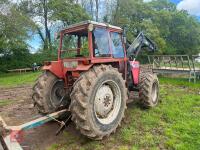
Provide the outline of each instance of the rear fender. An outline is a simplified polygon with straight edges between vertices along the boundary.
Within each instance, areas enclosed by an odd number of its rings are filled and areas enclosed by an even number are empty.
[[[46,70],[51,72],[56,76],[59,78],[64,78],[63,69],[62,65],[62,61],[52,61],[48,64],[50,65],[44,65],[42,68],[42,70]]]

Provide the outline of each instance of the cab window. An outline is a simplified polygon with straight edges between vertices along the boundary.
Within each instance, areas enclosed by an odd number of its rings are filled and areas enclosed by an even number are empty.
[[[112,56],[110,55],[109,42],[108,35],[109,35],[107,30],[105,29],[107,28],[95,28],[93,32],[93,46],[94,56],[97,57],[108,57]]]
[[[67,58],[84,57],[88,57],[89,55],[88,41],[87,32],[80,32],[82,33],[76,32],[78,33],[70,34],[64,34],[62,41],[61,56],[61,58]]]
[[[110,33],[111,37],[111,41],[113,56],[115,58],[123,58],[124,56],[124,49],[122,44],[121,35],[118,33],[116,32],[112,32]]]

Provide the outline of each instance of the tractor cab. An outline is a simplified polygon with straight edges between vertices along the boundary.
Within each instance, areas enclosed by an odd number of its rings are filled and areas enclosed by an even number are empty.
[[[108,58],[124,58],[125,51],[124,50],[122,39],[122,29],[118,27],[92,21],[86,21],[78,24],[75,24],[70,26],[66,29],[62,30],[60,33],[60,43],[58,59],[71,58],[88,58],[91,60],[97,58],[107,57]]]
[[[76,73],[77,78],[82,71],[86,71],[96,64],[105,63],[111,63],[120,70],[121,73],[125,74],[125,65],[126,57],[125,46],[122,39],[122,34],[123,30],[119,27],[113,26],[108,24],[100,23],[92,21],[85,21],[80,23],[72,25],[65,29],[60,31],[59,35],[60,39],[60,43],[58,51],[58,61],[53,61],[49,63],[42,68],[45,70],[50,70],[54,74],[60,78],[67,78],[65,74],[70,73],[73,77]]]

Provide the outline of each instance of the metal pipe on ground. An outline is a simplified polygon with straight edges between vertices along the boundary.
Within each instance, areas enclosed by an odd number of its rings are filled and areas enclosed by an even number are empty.
[[[46,115],[31,121],[18,126],[8,126],[2,118],[0,116],[0,150],[23,150],[23,149],[20,144],[18,140],[20,140],[17,138],[20,138],[20,133],[27,130],[38,127],[50,121],[55,121],[59,122],[63,127],[65,124],[65,122],[57,120],[57,118],[58,118],[62,115],[69,111],[68,109],[66,109]]]

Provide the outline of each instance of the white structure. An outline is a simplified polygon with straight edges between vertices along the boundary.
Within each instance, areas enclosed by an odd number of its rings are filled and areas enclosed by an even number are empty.
[[[200,63],[200,54],[198,55],[199,57],[195,58],[195,61]]]

